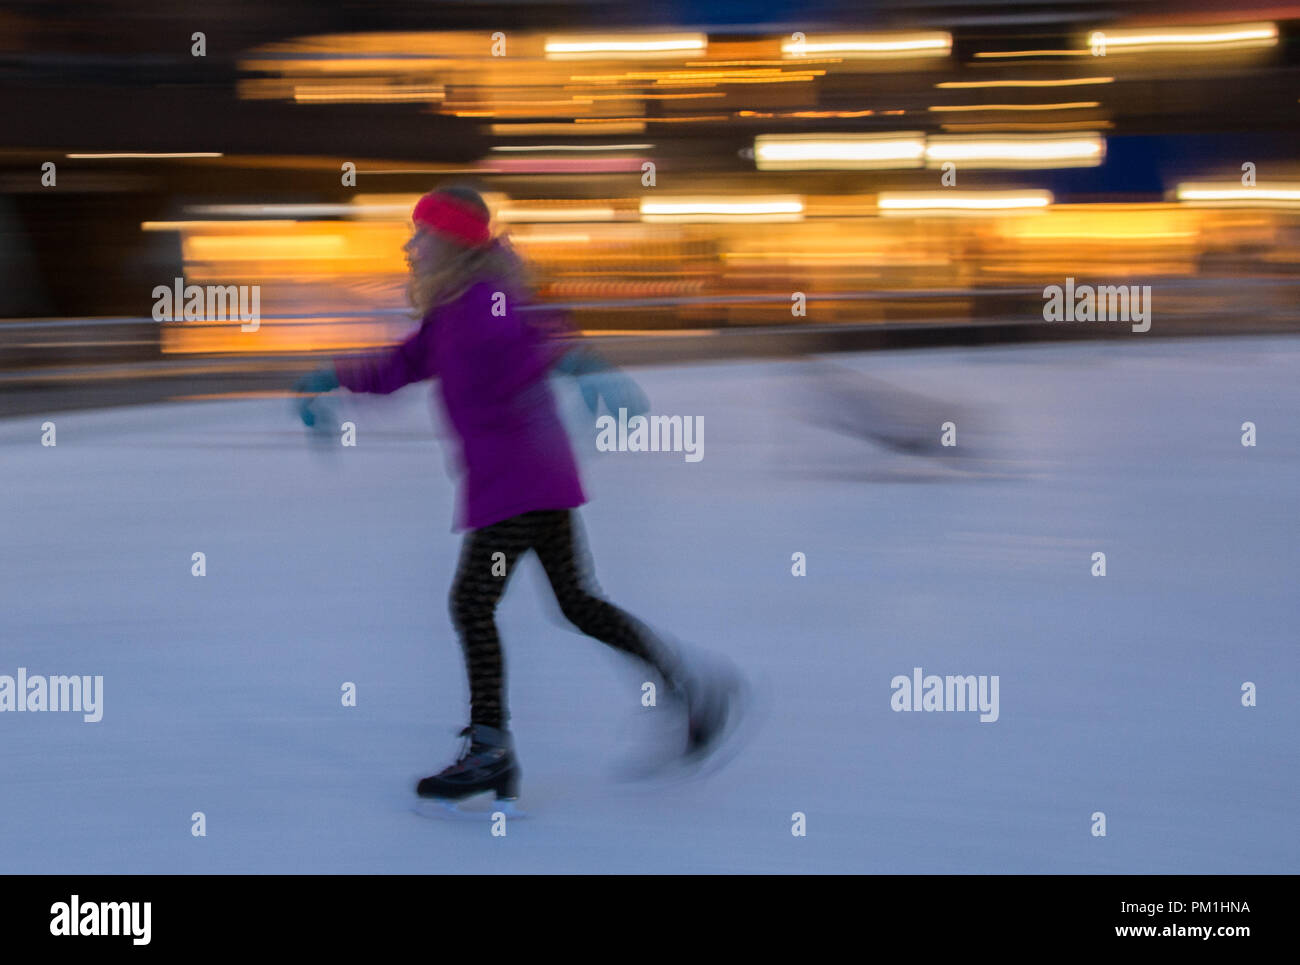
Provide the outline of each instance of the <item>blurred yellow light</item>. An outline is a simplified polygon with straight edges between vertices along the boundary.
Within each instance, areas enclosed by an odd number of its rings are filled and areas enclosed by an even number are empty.
[[[633,87],[645,86],[644,82],[652,82],[656,85],[707,82],[727,83],[766,82],[794,77],[822,76],[826,70],[801,67],[785,70],[775,67],[744,69],[720,69],[627,71],[615,74],[575,74],[570,76],[570,81],[605,85],[624,84]]]
[[[807,118],[854,118],[874,115],[875,111],[868,109],[857,111],[835,111],[809,110],[785,112],[778,115],[768,114],[761,115],[756,112],[748,111],[740,111],[739,114],[743,116],[773,116]]]
[[[1125,53],[1167,50],[1233,49],[1275,46],[1278,39],[1277,24],[1266,22],[1198,27],[1131,28],[1096,30],[1088,34],[1087,44],[1090,49],[1107,52],[1117,49]]]
[[[1091,77],[1045,80],[1003,80],[981,81],[953,81],[936,83],[934,87],[942,89],[1008,88],[1058,87],[1106,84],[1113,83],[1114,78],[1110,76]]]
[[[349,257],[351,253],[342,234],[326,235],[291,235],[278,237],[218,236],[195,236],[184,239],[185,258],[201,261],[223,260],[229,262],[254,261],[265,259],[332,259]]]
[[[1115,125],[1110,121],[1094,119],[1069,121],[1042,121],[1010,122],[1006,121],[988,122],[947,122],[940,125],[942,130],[952,132],[977,132],[981,131],[996,132],[1004,134],[1015,131],[1036,132],[1063,131],[1083,131],[1095,133],[1097,129],[1111,129]]]
[[[169,159],[202,158],[216,158],[225,156],[220,152],[169,152],[163,153],[123,152],[121,153],[69,153],[64,156],[70,159]]]
[[[146,221],[141,223],[141,231],[190,231],[198,229],[213,229],[225,231],[240,229],[247,231],[297,224],[301,223],[291,219],[275,219],[273,220],[242,220],[237,222],[205,220],[155,221]]]
[[[754,152],[756,165],[760,170],[908,168],[922,166],[925,153],[925,138],[919,131],[872,135],[761,135],[755,138]]]
[[[431,70],[444,69],[454,62],[439,57],[417,58],[404,57],[384,58],[372,57],[318,56],[314,59],[286,58],[273,55],[257,56],[239,62],[240,69],[252,72],[313,74],[385,74],[406,73],[417,70]]]
[[[1053,200],[1051,192],[1040,190],[961,192],[942,190],[938,191],[892,192],[879,192],[877,204],[881,212],[887,214],[905,213],[910,214],[1002,213],[1007,211],[1042,209],[1049,206]]]
[[[645,133],[645,121],[636,119],[588,119],[578,118],[567,122],[540,122],[494,123],[488,128],[493,136],[527,136],[584,135],[601,134],[620,135]]]
[[[571,233],[524,233],[511,235],[511,240],[515,245],[526,247],[531,244],[589,244],[592,240],[592,235],[585,233],[569,232]]]
[[[592,95],[592,100],[596,101],[619,100],[675,100],[725,97],[725,92],[703,92],[674,94],[654,93],[638,93],[632,94],[623,93],[611,94],[600,94]]]
[[[1005,58],[1028,57],[1073,56],[1092,56],[1091,49],[1069,49],[1065,50],[1047,49],[1033,49],[1029,50],[977,52],[974,56],[978,58]]]
[[[1037,168],[1097,166],[1103,160],[1105,141],[1098,133],[1057,135],[987,136],[936,135],[930,138],[926,147],[925,155],[928,166],[936,167],[948,162],[974,167],[1009,168]]]
[[[781,43],[782,54],[788,57],[799,57],[806,54],[869,58],[947,55],[951,51],[952,37],[948,32],[916,32],[909,33],[851,34],[820,35],[816,40],[786,40]]]
[[[984,104],[962,105],[931,106],[927,109],[932,112],[1010,111],[1031,111],[1081,109],[1100,107],[1100,103],[1096,101],[1086,101],[1082,102],[1068,102],[1025,104]]]
[[[725,262],[739,267],[780,265],[847,266],[861,269],[864,265],[881,265],[881,252],[874,250],[855,250],[829,253],[825,252],[793,251],[723,252],[722,257]]]
[[[300,218],[332,218],[354,216],[389,216],[404,220],[409,214],[411,205],[375,204],[359,204],[355,202],[345,203],[295,204],[199,205],[187,206],[185,210],[189,213],[204,215],[251,218],[276,217],[289,220]]]
[[[656,82],[655,86],[705,86],[780,83],[806,83],[826,74],[825,70],[793,71],[761,71],[749,76],[724,72],[711,79],[690,80],[678,79],[662,79]]]
[[[681,115],[653,117],[646,120],[655,124],[678,123],[716,123],[728,121],[733,119],[731,115],[724,113],[704,115]],[[584,126],[603,123],[596,119],[576,118],[575,123],[584,125],[583,133],[589,133]],[[620,120],[631,120],[629,117]],[[645,121],[641,121],[643,129]]]
[[[617,215],[612,207],[557,207],[551,208],[503,207],[497,210],[496,215],[499,220],[506,223],[530,223],[613,221]]]
[[[493,146],[490,150],[501,152],[607,152],[652,150],[655,145],[648,143],[626,143],[624,144],[585,145],[507,145]]]
[[[299,103],[318,102],[360,103],[365,102],[423,102],[444,100],[446,96],[445,88],[439,85],[327,84],[294,85],[293,92],[294,100]]]
[[[789,66],[787,59],[774,60],[765,59],[761,60],[721,60],[687,61],[684,66],[689,67],[705,67],[712,68],[735,67],[782,67]],[[830,64],[841,63],[841,58],[827,57],[829,58],[801,58],[801,64],[812,64],[819,63]]]
[[[793,196],[774,196],[762,198],[734,199],[711,197],[660,199],[652,201],[644,200],[640,202],[641,218],[646,221],[700,221],[705,222],[746,221],[788,221],[801,219],[804,208],[801,198]]]
[[[1196,213],[1173,204],[1122,204],[1088,203],[1055,205],[1040,218],[1007,222],[999,227],[999,233],[1010,239],[1033,246],[1036,252],[1044,251],[1043,245],[1069,244],[1059,250],[1077,258],[1082,246],[1095,246],[1103,249],[1121,244],[1144,246],[1153,242],[1187,244],[1198,237]]]

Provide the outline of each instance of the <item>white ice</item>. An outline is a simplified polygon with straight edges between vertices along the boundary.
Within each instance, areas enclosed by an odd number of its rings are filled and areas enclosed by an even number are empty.
[[[797,362],[743,363],[635,370],[657,413],[704,417],[704,460],[691,464],[679,453],[596,453],[589,419],[579,445],[591,503],[582,511],[602,585],[611,599],[678,638],[729,655],[769,699],[747,745],[728,767],[705,781],[667,785],[618,784],[609,773],[629,735],[646,722],[639,682],[614,652],[557,624],[532,560],[515,578],[500,611],[527,817],[493,837],[489,821],[437,821],[411,814],[414,779],[449,764],[467,714],[463,664],[445,607],[459,541],[450,531],[452,492],[424,385],[384,398],[347,398],[340,415],[357,423],[357,447],[311,446],[282,399],[192,402],[0,421],[0,465],[5,487],[0,574],[0,673],[104,675],[103,721],[68,713],[0,713],[0,871],[29,873],[296,872],[871,872],[1295,873],[1300,872],[1296,512],[1300,475],[1300,339],[1157,341],[1134,336],[1107,343],[865,354],[833,360],[901,388],[951,402],[959,443],[984,447],[976,472],[892,451],[806,421],[809,376]],[[1000,717],[890,710],[892,677],[924,673],[1000,676]],[[1258,446],[1241,445],[1242,422],[1257,424]],[[207,576],[191,576],[191,553],[206,553]],[[357,707],[341,706],[343,682],[356,683]],[[56,423],[57,446],[40,445],[44,421]],[[806,553],[807,576],[791,575],[792,553]],[[1242,706],[1243,683],[1257,685],[1258,706]],[[1096,551],[1106,553],[1107,575],[1091,575]],[[806,836],[791,835],[794,812],[806,815]],[[204,812],[206,837],[191,834],[193,813]],[[1094,836],[1093,812],[1105,813],[1107,836]]]

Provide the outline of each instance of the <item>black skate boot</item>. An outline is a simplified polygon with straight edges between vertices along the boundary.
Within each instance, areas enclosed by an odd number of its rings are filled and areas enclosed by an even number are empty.
[[[459,734],[467,739],[466,745],[457,761],[436,775],[427,777],[418,782],[417,791],[418,796],[450,804],[487,791],[493,791],[498,801],[513,801],[517,799],[520,771],[515,758],[512,738],[508,731],[479,724],[465,727]]]
[[[683,755],[684,763],[695,764],[713,755],[735,731],[743,710],[745,689],[743,678],[730,665],[718,663],[701,667],[687,675],[679,689],[686,713],[686,745]]]
[[[729,661],[690,649],[680,653],[664,683],[662,709],[644,716],[648,719],[637,728],[645,732],[634,742],[638,746],[615,765],[614,773],[620,780],[631,781],[666,779],[670,781],[710,774],[722,768],[739,752],[752,730],[747,720],[752,708],[752,690],[746,679]]]

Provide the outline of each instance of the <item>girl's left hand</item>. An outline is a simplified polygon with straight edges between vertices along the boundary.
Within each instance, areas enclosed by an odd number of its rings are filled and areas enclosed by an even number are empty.
[[[648,414],[650,407],[649,400],[641,388],[632,378],[620,372],[614,371],[606,376],[607,381],[600,391],[608,409],[613,413],[624,408],[628,410],[629,417]]]
[[[315,426],[317,420],[314,405],[319,394],[332,391],[341,385],[332,366],[326,366],[300,378],[293,386],[293,391],[299,396],[296,400],[296,409],[304,425],[310,428]]]

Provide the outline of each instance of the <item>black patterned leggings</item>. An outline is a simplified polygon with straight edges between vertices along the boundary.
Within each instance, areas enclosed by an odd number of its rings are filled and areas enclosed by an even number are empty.
[[[494,617],[497,604],[520,557],[530,549],[536,552],[564,616],[581,632],[637,658],[659,674],[666,686],[675,686],[678,679],[676,656],[638,620],[601,598],[592,574],[590,558],[582,542],[575,514],[570,509],[527,512],[468,533],[464,539],[458,569],[450,595],[451,615],[465,655],[471,700],[471,723],[504,728],[509,718],[504,701],[503,664],[500,641]]]

